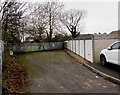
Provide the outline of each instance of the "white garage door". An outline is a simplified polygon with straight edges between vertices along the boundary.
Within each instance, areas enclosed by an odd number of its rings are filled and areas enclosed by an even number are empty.
[[[85,58],[90,61],[93,62],[93,58],[92,49],[92,40],[85,40]]]
[[[79,48],[80,50],[79,45],[79,40],[76,40],[76,54],[80,55],[79,54]]]
[[[84,40],[80,40],[79,44],[80,42],[80,50],[79,55],[83,57],[84,59]]]
[[[70,40],[70,48],[71,52],[73,47],[72,46],[72,40]]]
[[[73,52],[75,52],[75,40],[73,40]]]

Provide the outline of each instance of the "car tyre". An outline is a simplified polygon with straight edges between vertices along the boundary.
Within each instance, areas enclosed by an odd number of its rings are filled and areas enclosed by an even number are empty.
[[[102,66],[106,66],[107,64],[106,58],[103,56],[100,58],[100,62]]]

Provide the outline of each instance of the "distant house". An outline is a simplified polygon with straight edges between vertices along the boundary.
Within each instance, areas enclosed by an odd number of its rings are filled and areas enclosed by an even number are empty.
[[[113,31],[109,34],[116,34],[120,35],[120,30],[116,31]]]
[[[33,42],[34,41],[34,37],[26,37],[25,42]]]

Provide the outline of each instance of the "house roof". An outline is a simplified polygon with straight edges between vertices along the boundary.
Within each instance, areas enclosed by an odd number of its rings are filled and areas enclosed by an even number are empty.
[[[109,34],[120,34],[120,31],[113,31]]]
[[[73,39],[75,40],[88,40],[93,38],[93,34],[84,34],[80,35],[77,37]]]
[[[104,34],[100,35],[88,34],[81,34],[83,35],[79,35],[78,37],[72,39],[75,40],[88,40],[93,39],[97,40],[102,39],[118,39],[119,38],[118,34]]]

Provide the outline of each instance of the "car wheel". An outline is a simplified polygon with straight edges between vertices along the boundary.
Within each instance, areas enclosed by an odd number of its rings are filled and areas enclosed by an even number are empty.
[[[100,60],[100,62],[102,66],[106,66],[107,62],[106,63],[106,59],[103,55]]]

